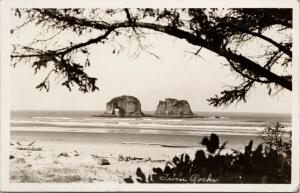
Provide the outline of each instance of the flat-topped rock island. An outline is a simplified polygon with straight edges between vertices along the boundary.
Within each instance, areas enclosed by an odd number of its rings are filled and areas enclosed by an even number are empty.
[[[179,100],[170,98],[166,98],[165,101],[159,101],[159,103],[158,105],[154,116],[159,117],[179,117],[177,118],[184,117],[182,118],[189,117],[195,117],[195,116],[192,111],[189,104],[186,100]]]

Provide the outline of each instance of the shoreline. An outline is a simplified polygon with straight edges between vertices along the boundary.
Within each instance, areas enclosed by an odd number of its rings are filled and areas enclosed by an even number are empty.
[[[194,135],[180,135],[174,134],[170,135],[168,134],[138,133],[102,133],[84,132],[62,131],[57,132],[55,131],[19,131],[11,130],[11,139],[18,138],[23,140],[30,139],[34,140],[35,139],[49,140],[50,139],[62,139],[66,140],[66,142],[80,139],[79,143],[93,143],[97,144],[102,143],[115,143],[122,144],[122,142],[135,142],[140,143],[145,145],[150,144],[155,144],[170,145],[194,146],[198,146],[201,141],[203,137],[211,135],[210,134]],[[240,146],[244,147],[250,140],[254,140],[255,143],[259,143],[262,142],[257,135],[250,135],[220,134],[215,132],[220,138],[221,142],[228,141],[230,146],[234,146],[235,147]]]
[[[100,183],[104,182],[125,183],[123,178],[134,177],[139,166],[146,175],[152,173],[152,168],[157,167],[164,168],[165,164],[176,156],[186,153],[192,158],[195,156],[196,151],[204,149],[204,146],[200,145],[202,137],[198,136],[186,136],[147,134],[89,133],[55,132],[23,131],[11,131],[11,136],[10,155],[14,157],[10,161],[10,182],[32,182],[36,183],[45,182],[77,182]],[[248,144],[252,138],[254,141],[254,147],[258,146],[257,140],[250,136],[224,136],[220,135],[221,144],[226,141],[229,142],[224,153],[233,151],[231,149],[243,151],[244,145]],[[105,165],[102,163],[110,163]]]

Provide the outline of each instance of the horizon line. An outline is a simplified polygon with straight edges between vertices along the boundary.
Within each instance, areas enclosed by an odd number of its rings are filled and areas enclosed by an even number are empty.
[[[99,112],[103,112],[106,110],[82,110],[74,109],[70,110],[56,109],[51,110],[43,109],[11,109],[10,112],[14,112],[20,111],[18,112],[25,111],[41,111],[45,112],[49,111],[66,112],[93,112],[91,111]],[[192,111],[195,113],[250,113],[267,114],[285,114],[292,115],[292,112],[263,112],[245,111]],[[155,112],[155,110],[141,110],[144,112]]]

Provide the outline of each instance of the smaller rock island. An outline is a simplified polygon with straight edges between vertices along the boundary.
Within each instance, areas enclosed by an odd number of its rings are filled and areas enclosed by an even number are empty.
[[[136,97],[124,95],[122,96],[116,97],[109,101],[106,105],[106,112],[105,110],[104,116],[115,117],[140,117],[144,116],[144,114],[141,109],[141,104],[139,100]]]
[[[170,98],[166,98],[165,101],[159,101],[155,114],[156,117],[179,117],[177,118],[184,117],[195,117],[195,116],[191,110],[189,103],[185,100],[179,100]]]

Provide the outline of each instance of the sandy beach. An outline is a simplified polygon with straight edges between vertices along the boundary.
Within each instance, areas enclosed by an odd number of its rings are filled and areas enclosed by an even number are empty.
[[[199,136],[185,136],[148,134],[146,135],[111,133],[83,133],[61,132],[43,132],[21,131],[12,131],[11,134],[10,164],[10,182],[82,182],[93,183],[106,182],[125,183],[123,179],[132,176],[135,182],[136,170],[139,166],[145,174],[150,174],[153,167],[162,167],[175,156],[179,156],[183,153],[186,153],[193,157],[196,151],[204,148],[199,143],[203,137]],[[220,136],[221,142],[230,141],[227,149],[224,153],[232,148],[242,150],[244,146],[249,140],[254,139],[255,145],[259,143],[259,139],[254,136],[223,135],[225,136]]]

